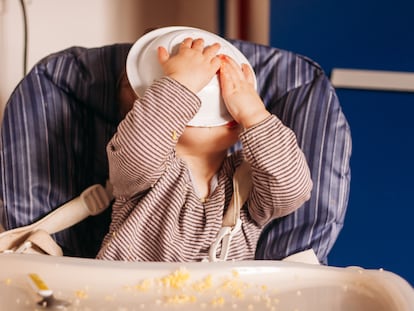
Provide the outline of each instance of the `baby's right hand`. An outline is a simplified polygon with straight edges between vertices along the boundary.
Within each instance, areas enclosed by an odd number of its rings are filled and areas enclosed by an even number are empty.
[[[171,56],[164,47],[158,47],[158,59],[163,69],[165,75],[174,79],[182,84],[195,93],[198,93],[202,88],[208,84],[220,68],[221,62],[217,55],[220,46],[218,43],[205,47],[204,46],[204,39],[198,39],[186,38],[180,45],[177,54]]]

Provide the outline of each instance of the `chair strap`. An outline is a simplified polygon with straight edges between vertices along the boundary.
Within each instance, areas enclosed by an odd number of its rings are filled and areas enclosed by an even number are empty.
[[[14,251],[24,244],[33,233],[39,230],[43,231],[50,235],[75,225],[89,216],[97,215],[104,211],[109,206],[112,199],[112,194],[99,184],[96,184],[84,190],[79,197],[75,198],[59,207],[52,212],[31,225],[17,228],[0,233],[0,252],[10,251]]]
[[[23,243],[14,251],[15,253],[36,254],[45,254],[55,256],[64,256],[61,248],[55,241],[48,232],[43,230],[39,229],[30,234],[24,243]]]
[[[223,215],[222,227],[219,231],[215,240],[209,250],[209,261],[226,261],[230,249],[232,236],[234,236],[241,228],[240,211],[244,204],[246,202],[250,192],[252,184],[251,175],[251,168],[249,162],[243,161],[241,165],[237,168],[233,177],[233,194],[229,204],[229,206],[224,216]],[[220,257],[217,259],[217,251],[221,243],[221,248]]]

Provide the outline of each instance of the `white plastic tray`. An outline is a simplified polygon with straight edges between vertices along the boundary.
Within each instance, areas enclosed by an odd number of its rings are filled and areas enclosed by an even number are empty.
[[[271,261],[224,262],[214,263],[152,263],[108,262],[89,259],[35,255],[0,254],[0,310],[41,310],[36,304],[36,296],[27,283],[27,274],[34,272],[40,275],[50,288],[54,290],[55,296],[69,300],[72,305],[64,310],[116,310],[120,311],[135,310],[272,310],[312,311],[337,310],[368,311],[412,311],[414,304],[414,290],[404,279],[391,272],[379,270],[368,270],[360,268],[339,268],[291,262]],[[188,280],[178,285],[179,289],[169,288],[162,281],[165,277],[176,280],[181,278],[170,278],[175,273],[189,276]]]

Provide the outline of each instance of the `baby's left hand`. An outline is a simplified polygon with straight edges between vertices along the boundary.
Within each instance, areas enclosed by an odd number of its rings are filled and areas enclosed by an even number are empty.
[[[245,128],[251,127],[267,118],[270,114],[265,107],[262,100],[254,88],[254,76],[252,71],[248,65],[244,64],[240,67],[233,59],[225,55],[220,55],[221,63],[219,74],[222,96],[228,110],[234,119]]]

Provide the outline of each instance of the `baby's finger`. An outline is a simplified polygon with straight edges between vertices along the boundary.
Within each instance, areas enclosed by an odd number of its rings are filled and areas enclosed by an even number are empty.
[[[220,48],[220,44],[219,43],[215,43],[206,47],[205,48],[203,54],[208,57],[212,57],[212,58],[216,56]]]
[[[194,40],[193,39],[191,47],[196,50],[203,51],[204,47],[204,40],[201,38],[199,38]]]
[[[222,94],[225,98],[227,94],[227,93],[231,91],[234,87],[234,84],[230,73],[228,69],[228,65],[224,64],[222,64],[219,71],[219,78],[221,89],[223,93]]]
[[[180,50],[184,48],[191,48],[193,41],[193,39],[189,37],[185,39],[184,39],[182,43],[180,44],[179,49]]]
[[[225,66],[226,66],[226,69],[232,77],[233,79],[244,80],[245,78],[240,66],[239,65],[235,60],[230,57],[226,55],[223,55],[222,60],[223,61]]]
[[[164,64],[169,58],[170,56],[167,50],[162,46],[158,47],[158,59],[160,63],[160,64]]]
[[[213,67],[214,69],[215,67],[216,73],[220,68],[221,64],[221,60],[219,59],[220,58],[216,56],[211,59],[210,63]]]
[[[242,64],[242,71],[246,80],[249,84],[254,85],[254,74],[252,70],[249,65],[245,64]]]

